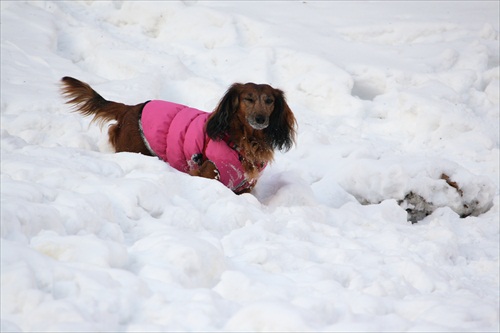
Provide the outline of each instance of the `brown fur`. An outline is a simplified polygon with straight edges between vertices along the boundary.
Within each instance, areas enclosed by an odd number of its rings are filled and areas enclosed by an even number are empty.
[[[236,147],[243,159],[242,163],[245,170],[250,178],[258,178],[258,164],[272,162],[275,149],[288,150],[294,142],[296,122],[293,114],[286,102],[283,92],[268,85],[250,83],[242,84],[236,83],[229,88],[208,120],[205,129],[210,138],[216,140],[230,140]],[[151,155],[140,134],[139,122],[140,112],[146,103],[142,103],[132,106],[105,100],[87,84],[71,77],[62,77],[62,95],[68,99],[67,103],[73,105],[76,111],[85,116],[94,116],[93,121],[97,122],[102,126],[105,122],[116,121],[109,128],[108,133],[110,142],[117,152],[133,152]],[[217,172],[212,162],[206,161],[194,175],[210,178],[216,178]]]
[[[143,103],[132,106],[106,100],[85,83],[70,77],[63,77],[62,94],[68,99],[67,104],[72,104],[77,112],[85,116],[93,116],[93,122],[97,122],[102,127],[104,123],[111,121],[117,121],[110,126],[108,131],[109,141],[114,148],[116,152],[134,152],[152,156],[144,143],[140,134],[138,125],[139,115],[145,103]]]

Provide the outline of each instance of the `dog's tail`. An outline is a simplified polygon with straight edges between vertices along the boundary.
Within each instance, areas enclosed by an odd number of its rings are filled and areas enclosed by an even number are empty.
[[[95,91],[87,84],[74,78],[66,76],[61,79],[62,83],[61,91],[63,96],[68,99],[67,104],[71,104],[74,106],[74,110],[85,116],[93,116],[92,122],[97,122],[101,127],[106,122],[114,120],[119,120],[123,115],[122,113],[124,104],[106,100]]]

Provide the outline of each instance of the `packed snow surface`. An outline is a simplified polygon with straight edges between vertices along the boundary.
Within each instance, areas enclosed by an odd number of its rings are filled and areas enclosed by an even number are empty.
[[[113,1],[1,1],[1,331],[448,331],[499,331],[499,1],[422,2],[252,1]],[[228,87],[235,82],[267,83],[283,90],[299,124],[296,146],[287,153],[277,153],[274,163],[266,169],[252,194],[236,195],[218,182],[182,174],[157,158],[130,153],[113,154],[106,133],[65,105],[59,91],[59,80],[68,75],[91,84],[104,98],[129,104],[160,98],[211,112]]]

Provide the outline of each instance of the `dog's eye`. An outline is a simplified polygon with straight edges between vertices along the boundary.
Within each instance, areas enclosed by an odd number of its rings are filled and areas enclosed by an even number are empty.
[[[264,100],[265,104],[269,105],[273,103],[275,101],[271,98],[268,98]]]
[[[248,98],[244,98],[244,100],[250,102],[250,103],[254,103],[254,99],[253,98],[247,97]]]

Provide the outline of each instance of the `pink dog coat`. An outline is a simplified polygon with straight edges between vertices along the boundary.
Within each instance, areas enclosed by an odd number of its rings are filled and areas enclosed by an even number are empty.
[[[219,173],[219,180],[226,186],[237,193],[249,188],[255,185],[255,180],[248,180],[241,162],[242,158],[238,151],[230,147],[227,142],[209,139],[205,131],[205,124],[210,114],[199,110],[182,105],[160,100],[152,100],[143,107],[140,124],[145,141],[150,151],[179,171],[186,172],[197,170],[204,160],[209,160],[214,163]],[[258,171],[262,172],[266,165],[263,165]]]

